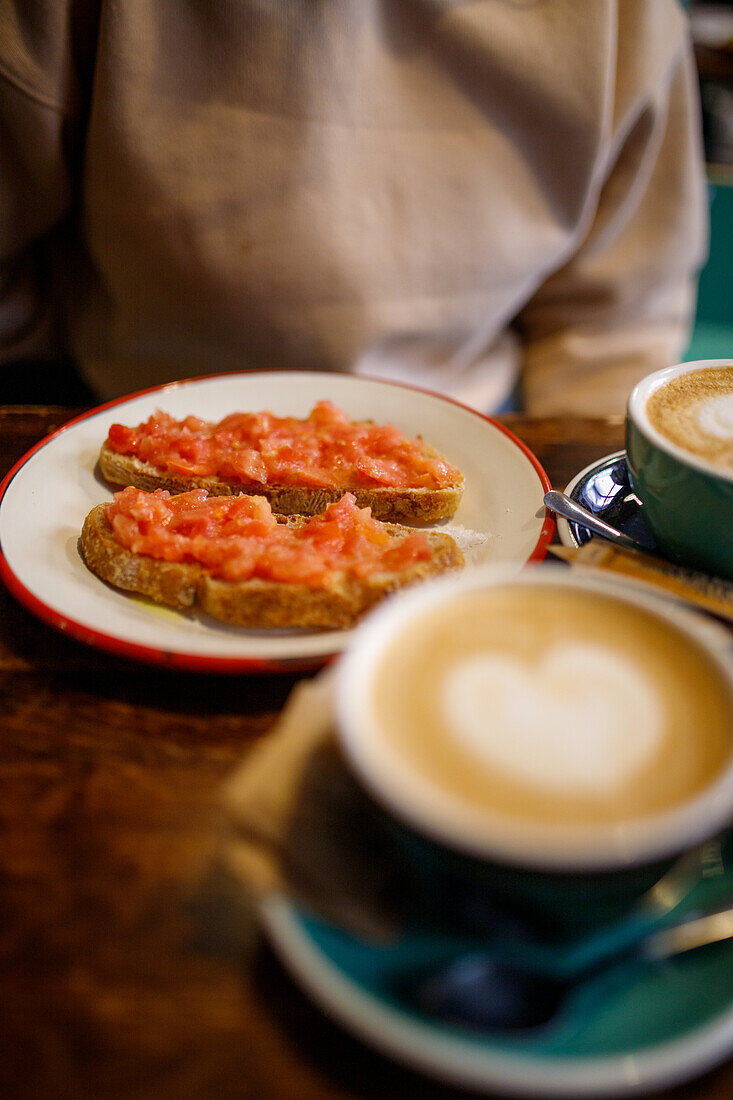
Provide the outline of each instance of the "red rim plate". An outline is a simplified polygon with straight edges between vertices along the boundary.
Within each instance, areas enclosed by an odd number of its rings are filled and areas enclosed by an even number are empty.
[[[0,543],[0,578],[13,596],[37,618],[73,639],[114,655],[169,668],[196,672],[247,673],[297,672],[314,670],[334,660],[340,651],[306,657],[278,658],[234,657],[176,652],[132,642],[107,632],[98,630],[57,611],[31,591],[18,577],[9,564]],[[18,473],[35,454],[78,424],[107,410],[145,396],[187,384],[232,376],[221,372],[151,387],[108,401],[75,417],[39,441],[17,461],[0,484],[0,509],[10,484]],[[483,420],[505,436],[519,449],[535,470],[544,492],[552,488],[548,476],[533,452],[503,424],[452,398],[418,386],[410,386],[382,379],[359,375],[357,380],[388,385],[421,393],[460,408]],[[525,564],[541,561],[546,555],[555,530],[554,515],[545,508],[545,517],[535,546]],[[235,375],[272,375],[278,372],[253,370],[240,372]]]

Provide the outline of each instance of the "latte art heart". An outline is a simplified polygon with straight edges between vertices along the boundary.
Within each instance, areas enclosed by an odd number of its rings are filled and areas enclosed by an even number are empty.
[[[733,471],[733,363],[695,369],[677,375],[653,391],[646,402],[645,409],[650,425],[672,443],[693,455],[727,471]]]
[[[733,394],[726,394],[711,399],[701,404],[697,411],[697,418],[700,428],[707,434],[719,439],[733,439]]]
[[[456,664],[445,677],[441,694],[443,716],[457,741],[478,760],[514,780],[553,795],[604,796],[623,786],[652,758],[662,739],[663,711],[649,684],[624,655],[601,648],[564,641],[548,650],[537,665],[495,652],[480,653]]]

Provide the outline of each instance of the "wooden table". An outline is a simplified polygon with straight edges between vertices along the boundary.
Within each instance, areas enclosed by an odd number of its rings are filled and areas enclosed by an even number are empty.
[[[0,587],[0,682],[3,732],[0,741],[0,907],[0,1095],[6,1098],[200,1100],[394,1100],[415,1097],[442,1100],[463,1095],[388,1062],[327,1020],[288,977],[212,862],[220,824],[216,803],[221,782],[273,723],[296,678],[187,675],[131,663],[85,648],[36,621]],[[539,457],[555,486],[562,488],[580,467],[624,445],[622,420],[534,420],[513,415],[504,420]],[[37,440],[70,416],[74,409],[0,409],[0,477]],[[721,1100],[733,1096],[733,1062],[671,1095]]]

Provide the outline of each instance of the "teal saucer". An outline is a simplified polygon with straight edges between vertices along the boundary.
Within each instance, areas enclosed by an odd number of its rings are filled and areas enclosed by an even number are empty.
[[[451,1084],[487,1091],[499,1089],[518,1095],[605,1097],[629,1095],[681,1083],[701,1073],[733,1053],[733,941],[724,942],[659,963],[625,962],[580,986],[553,1025],[520,1034],[506,1035],[473,1032],[431,1021],[397,1001],[391,994],[394,975],[428,952],[431,944],[417,934],[406,935],[397,943],[385,947],[368,944],[304,912],[285,898],[273,897],[263,905],[263,923],[274,946],[286,966],[323,1009],[359,1037],[400,1062]]]

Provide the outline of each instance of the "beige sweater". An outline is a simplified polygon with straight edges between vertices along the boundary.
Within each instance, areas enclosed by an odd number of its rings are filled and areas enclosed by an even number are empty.
[[[489,410],[507,393],[520,369],[525,402],[530,411],[620,411],[636,377],[678,358],[688,337],[696,272],[706,252],[706,222],[696,89],[684,12],[673,0],[126,0],[0,0],[0,361],[70,350],[101,397],[176,378],[252,367],[354,370],[420,383]]]

